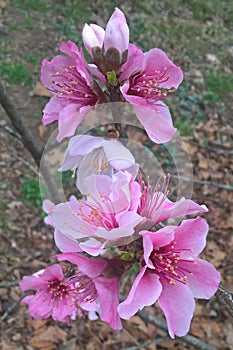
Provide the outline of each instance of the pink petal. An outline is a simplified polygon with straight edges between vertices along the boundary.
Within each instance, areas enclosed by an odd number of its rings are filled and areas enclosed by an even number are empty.
[[[200,259],[195,259],[195,263],[191,262],[187,262],[181,261],[179,265],[180,267],[192,272],[192,274],[187,274],[188,279],[189,287],[194,297],[201,298],[209,299],[214,295],[218,288],[221,278],[220,273],[215,269],[213,265],[204,260]]]
[[[142,50],[135,45],[133,44],[129,44],[127,61],[123,64],[121,68],[121,72],[122,72],[119,78],[119,82],[121,83],[125,80],[129,78],[134,72],[139,71],[141,70],[144,57]]]
[[[43,117],[42,121],[43,125],[47,125],[58,119],[59,114],[62,109],[64,108],[64,104],[61,103],[56,96],[53,96],[50,100],[46,105],[43,111]]]
[[[91,50],[92,48],[97,46],[102,48],[104,39],[105,31],[103,28],[97,25],[93,24],[87,25],[89,24],[85,24],[83,29],[82,36],[83,42],[87,50],[87,51],[91,52]]]
[[[103,145],[104,150],[108,161],[113,168],[117,170],[127,169],[135,163],[135,160],[133,156],[130,151],[117,140],[111,139],[113,140],[106,140]]]
[[[119,315],[118,314],[117,307],[119,303],[118,288],[118,284],[119,282],[117,278],[113,279],[108,279],[104,277],[99,277],[94,280],[94,283],[98,294],[100,306],[100,311],[101,309],[100,316],[101,320],[110,324],[111,327],[115,330],[120,330],[122,327]]]
[[[54,237],[55,243],[59,250],[63,252],[81,252],[82,250],[77,242],[77,241],[65,234],[58,230],[55,230],[54,235]]]
[[[184,220],[181,225],[175,228],[175,233],[176,249],[183,251],[183,255],[188,257],[193,256],[195,257],[199,255],[206,246],[206,238],[208,231],[209,227],[206,221],[202,217],[198,217],[194,219]],[[185,249],[190,249],[187,253]]]
[[[143,240],[144,258],[146,263],[149,267],[154,269],[154,266],[149,258],[152,251],[154,249],[165,246],[171,242],[174,238],[174,226],[167,226],[165,227],[160,229],[155,232],[146,231],[142,231],[141,230],[140,235],[142,235]]]
[[[81,107],[81,109],[78,105],[71,103],[64,107],[61,111],[59,116],[58,125],[59,133],[57,137],[57,142],[61,142],[64,137],[73,136],[74,134],[76,129],[83,120],[90,110],[92,108],[89,106]]]
[[[132,227],[122,228],[123,227],[114,228],[110,230],[106,230],[106,229],[102,227],[98,227],[98,228],[95,233],[96,237],[103,238],[108,241],[110,241],[118,239],[118,238],[131,236],[134,232],[134,230]]]
[[[104,75],[100,72],[95,64],[88,64],[88,71],[92,74],[90,75],[94,76],[105,84],[106,84],[106,79]]]
[[[49,62],[46,58],[42,61],[41,72],[41,81],[44,86],[50,89],[52,84],[51,82],[52,78],[52,75],[56,75],[56,72],[60,72],[64,70],[64,66],[69,66],[73,64],[74,62],[72,58],[59,55],[57,55],[50,61]]]
[[[166,73],[169,75],[169,79],[163,83],[159,83],[159,86],[166,88],[170,88],[173,87],[178,88],[183,79],[183,75],[181,69],[175,65],[174,65],[172,61],[168,59],[167,55],[161,50],[157,48],[153,48],[145,54],[145,56],[143,64],[143,69],[149,76],[149,74],[153,75],[155,71],[160,71],[161,73],[164,72],[164,67],[166,67]]]
[[[104,43],[104,47],[105,53],[109,48],[113,47],[116,48],[120,51],[123,52],[128,49],[129,41],[129,29],[124,15],[122,11],[117,8],[116,8],[114,12],[110,18],[107,24],[105,34]]]
[[[168,107],[165,107],[165,105],[156,104],[153,109],[149,108],[146,108],[145,104],[145,100],[143,98],[130,95],[127,95],[127,101],[132,104],[132,106],[137,117],[145,129],[148,135],[151,140],[157,143],[164,143],[170,141],[176,132],[176,128],[173,127],[170,121],[170,113]],[[134,104],[133,100],[137,100],[138,103],[140,98],[140,104]]]
[[[147,268],[148,267],[144,266],[139,273],[135,279],[128,296],[118,307],[118,311],[121,318],[128,319],[136,313],[140,309],[146,306],[149,306],[155,303],[161,293],[162,289],[161,283],[159,281],[159,276],[156,274],[147,272]]]
[[[127,228],[132,229],[139,223],[143,220],[144,220],[142,217],[135,212],[133,211],[129,211],[122,214],[116,214],[116,219],[119,225],[119,227],[124,228],[124,227]]]
[[[80,271],[85,275],[92,279],[97,277],[102,273],[103,269],[107,263],[107,261],[103,259],[96,259],[98,258],[92,259],[87,257],[79,253],[62,253],[64,254],[60,254],[56,255],[56,256],[59,262],[60,261],[66,260],[72,263],[77,265]]]
[[[41,278],[47,281],[52,280],[57,280],[62,281],[64,277],[62,269],[60,265],[58,264],[54,264],[50,266],[49,266],[39,275],[40,277]]]
[[[82,232],[82,227],[84,223],[83,221],[79,219],[76,215],[73,215],[73,211],[71,207],[71,203],[69,202],[65,202],[67,203],[61,203],[55,206],[54,210],[53,211],[50,216],[53,226],[63,233],[75,239],[83,238],[87,236],[87,234],[83,233]],[[78,201],[77,203],[77,207],[79,205]]]
[[[159,215],[155,222],[158,222],[166,220],[170,218],[183,217],[181,216],[187,215],[194,214],[198,212],[207,212],[208,210],[205,205],[200,205],[191,200],[183,198],[176,202],[173,202],[166,198],[164,202],[163,208],[159,213]]]
[[[71,156],[84,155],[88,154],[90,152],[94,149],[100,147],[105,143],[105,139],[102,137],[98,137],[87,135],[77,135],[79,136],[72,137],[69,142],[68,149],[69,152]]]
[[[19,282],[19,285],[22,291],[33,290],[33,289],[38,290],[44,287],[45,283],[46,282],[42,279],[38,277],[34,276],[24,276],[22,280],[22,281]]]
[[[55,206],[55,204],[48,199],[45,199],[43,202],[42,208],[45,213],[50,214]]]
[[[162,278],[162,292],[158,299],[160,307],[161,307],[166,317],[168,328],[169,334],[173,339],[175,335],[180,336],[184,336],[188,332],[190,327],[190,323],[192,318],[195,306],[193,295],[187,286],[179,282],[177,285],[172,285],[166,280]]]
[[[92,256],[97,256],[103,254],[105,245],[105,243],[103,243],[93,238],[89,238],[91,239],[88,239],[84,242],[80,242],[80,244],[79,245],[82,250]]]

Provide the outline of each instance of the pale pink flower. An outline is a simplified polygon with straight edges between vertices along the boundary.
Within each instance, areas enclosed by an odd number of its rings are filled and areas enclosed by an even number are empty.
[[[161,176],[153,188],[150,183],[149,176],[146,184],[142,179],[140,172],[138,175],[138,180],[142,194],[137,212],[140,215],[146,219],[140,226],[144,229],[151,229],[153,226],[170,218],[182,217],[186,215],[194,214],[200,212],[207,212],[208,210],[205,205],[200,205],[189,199],[182,198],[174,203],[167,198],[169,193],[168,188],[170,180],[170,175],[166,176]]]
[[[164,52],[158,48],[154,48],[149,51],[144,53],[134,45],[129,45],[128,58],[126,62],[121,68],[121,75],[118,77],[121,84],[120,90],[126,101],[131,104],[136,115],[139,120],[144,127],[151,140],[157,143],[161,143],[168,142],[175,134],[176,130],[173,126],[169,109],[161,100],[167,97],[177,89],[183,79],[183,75],[181,69],[172,63]]]
[[[68,55],[64,56],[59,55],[54,57],[51,61],[44,59],[42,63],[41,74],[41,80],[43,84],[53,95],[52,97],[45,107],[43,118],[43,124],[46,125],[58,119],[58,125],[59,133],[57,139],[59,142],[65,137],[73,135],[78,126],[92,107],[98,103],[104,101],[104,95],[97,83],[93,81],[87,69],[88,64],[85,60],[82,50],[79,51],[76,45],[70,41],[69,41],[60,45],[60,50]]]
[[[195,307],[194,297],[209,299],[217,290],[220,280],[220,275],[211,264],[197,257],[205,247],[206,243],[206,237],[208,230],[208,225],[204,219],[199,218],[183,221],[180,226],[167,226],[155,232],[145,231],[141,232],[143,243],[144,252],[141,261],[141,270],[135,279],[128,296],[118,307],[119,314],[121,318],[128,319],[140,309],[155,303],[157,299],[166,317],[170,336],[174,338],[175,335],[182,336],[188,332]]]
[[[62,241],[62,235],[67,237],[65,244],[69,246],[75,241],[82,239],[78,244],[79,248],[92,255],[97,255],[109,244],[114,245],[118,239],[130,238],[134,233],[135,228],[143,219],[137,212],[138,207],[141,194],[139,184],[133,180],[131,174],[120,171],[111,177],[104,175],[90,175],[84,180],[84,184],[88,190],[87,199],[83,199],[77,200],[73,195],[68,202],[59,204],[54,207],[50,213],[49,218],[50,222],[56,230],[58,237],[59,250],[65,251]],[[78,249],[75,245],[73,249]]]
[[[82,193],[86,193],[83,183],[86,177],[92,174],[102,174],[111,176],[113,174],[113,170],[126,170],[136,177],[138,167],[133,156],[130,152],[120,141],[115,138],[110,138],[106,139],[102,137],[96,137],[88,135],[78,135],[70,139],[64,158],[64,162],[61,170],[64,171],[72,169],[77,179],[77,187]]]
[[[55,264],[44,269],[31,276],[24,276],[20,284],[20,288],[24,291],[31,290],[35,290],[38,292],[34,295],[29,295],[22,299],[22,302],[28,304],[30,315],[37,320],[45,319],[51,316],[55,320],[65,322],[69,322],[69,317],[75,314],[75,307],[73,303],[72,292],[72,287],[64,277],[61,265]]]
[[[109,279],[104,276],[103,271],[108,263],[107,259],[97,259],[89,258],[83,255],[74,253],[66,253],[57,255],[57,259],[60,261],[66,260],[77,266],[78,272],[69,278],[68,279],[74,288],[73,294],[75,306],[88,311],[97,312],[100,314],[100,319],[110,325],[113,329],[118,330],[122,328],[117,309],[119,302],[118,288],[119,286],[119,278],[117,277]]]
[[[125,62],[127,56],[127,52],[129,43],[129,29],[124,15],[122,11],[116,8],[109,20],[106,27],[106,30],[99,26],[94,24],[85,24],[83,31],[83,41],[86,48],[89,52],[92,57],[93,61],[102,73],[106,73],[112,70],[118,70],[121,65]]]

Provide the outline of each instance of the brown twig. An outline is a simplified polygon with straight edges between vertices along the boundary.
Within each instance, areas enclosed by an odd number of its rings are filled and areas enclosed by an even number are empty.
[[[38,167],[40,167],[40,171],[46,183],[48,190],[50,193],[54,202],[58,203],[63,201],[63,199],[59,192],[56,184],[50,172],[49,166],[44,160],[42,166],[40,166],[41,156],[42,158],[43,150],[38,146],[38,142],[34,138],[28,127],[26,127],[22,119],[13,103],[10,99],[8,95],[4,90],[3,86],[0,82],[0,102],[11,121],[14,127],[21,136],[21,140],[25,147],[33,157]]]
[[[0,288],[10,288],[16,286],[18,286],[19,282],[18,280],[13,280],[15,281],[10,281],[0,282]]]
[[[221,286],[220,285],[216,294],[216,296],[218,300],[227,310],[229,314],[233,317],[233,293],[230,292],[225,289]]]
[[[128,347],[120,350],[138,350],[151,345],[156,344],[169,340],[171,340],[170,337],[166,336],[167,337],[163,337],[155,339],[154,340],[143,343],[136,346]]]
[[[171,174],[171,177],[179,179],[184,181],[191,182],[199,184],[207,185],[216,187],[221,188],[227,190],[233,191],[233,186],[226,185],[224,184],[220,184],[216,182],[204,180],[198,180],[190,179],[181,175],[175,175]]]
[[[153,315],[152,315],[145,310],[142,310],[138,312],[138,316],[146,322],[147,322],[161,329],[167,333],[168,329],[165,321],[162,320]],[[214,348],[208,344],[189,334],[186,335],[182,337],[176,337],[183,342],[187,343],[187,344],[192,346],[199,350],[214,350]]]

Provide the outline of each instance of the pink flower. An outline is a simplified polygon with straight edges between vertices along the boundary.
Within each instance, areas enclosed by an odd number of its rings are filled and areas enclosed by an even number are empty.
[[[134,315],[138,310],[155,303],[157,299],[166,317],[170,336],[174,338],[175,335],[182,336],[188,332],[195,307],[194,297],[209,299],[217,290],[220,280],[220,275],[211,264],[197,257],[204,248],[206,243],[206,237],[208,230],[208,225],[204,219],[199,218],[183,221],[180,226],[167,226],[155,232],[145,231],[141,232],[144,250],[141,262],[141,269],[134,282],[127,298],[118,307],[119,314],[121,318],[127,319]]]
[[[117,330],[121,329],[121,322],[118,314],[117,307],[119,303],[118,289],[119,281],[118,277],[111,279],[106,278],[102,273],[108,262],[104,259],[95,259],[89,258],[80,254],[72,253],[57,254],[57,259],[60,261],[66,260],[78,266],[78,272],[69,278],[69,282],[74,286],[74,298],[76,307],[80,307],[85,310],[90,311],[97,311],[100,315],[101,320],[109,324],[113,329]]]
[[[178,201],[174,202],[170,201],[167,197],[169,193],[168,188],[170,180],[170,176],[161,176],[153,189],[150,184],[149,177],[147,185],[143,180],[140,173],[138,176],[138,180],[141,189],[142,195],[140,199],[140,203],[137,211],[142,217],[146,218],[146,221],[143,221],[141,225],[142,229],[150,229],[156,224],[170,218],[175,218],[197,213],[198,212],[207,212],[208,210],[205,205],[200,205],[189,199],[182,198]]]
[[[72,246],[72,241],[83,239],[81,243],[75,245],[73,249],[81,249],[92,255],[98,255],[108,244],[113,245],[119,240],[130,238],[134,233],[134,228],[144,219],[136,212],[138,207],[141,194],[139,184],[133,180],[131,175],[127,172],[118,172],[111,177],[104,175],[91,175],[85,179],[84,184],[88,190],[87,199],[83,199],[77,200],[73,195],[68,202],[59,204],[54,207],[50,213],[49,218],[50,222],[54,227],[58,235],[59,249],[65,252],[67,244]],[[63,247],[62,235],[67,237]]]
[[[58,119],[58,125],[59,133],[57,139],[59,142],[65,137],[72,136],[77,128],[91,108],[93,106],[104,99],[104,95],[96,82],[94,83],[87,69],[87,65],[82,50],[79,51],[76,45],[70,41],[69,41],[61,45],[60,50],[69,56],[55,56],[50,62],[44,59],[42,63],[41,76],[41,80],[44,85],[54,95],[47,104],[44,110],[43,120],[43,124],[46,125]]]
[[[29,308],[29,312],[34,319],[39,320],[47,318],[51,316],[55,320],[65,322],[69,322],[69,316],[72,316],[75,312],[75,308],[73,304],[72,293],[72,286],[68,283],[64,277],[61,266],[57,264],[48,267],[44,270],[38,272],[31,276],[24,276],[22,281],[20,283],[20,288],[24,291],[31,290],[35,290],[38,292],[34,295],[29,295],[24,298],[21,302],[28,304]]]
[[[76,173],[78,189],[83,193],[85,192],[83,183],[86,177],[93,173],[98,174],[102,174],[111,176],[113,173],[113,169],[118,170],[122,170],[126,169],[135,176],[138,169],[138,167],[133,156],[127,148],[119,141],[116,138],[106,139],[102,137],[96,137],[88,135],[78,135],[70,139],[65,155],[63,165],[61,169],[63,172],[71,168]]]
[[[157,143],[161,143],[168,142],[174,135],[176,130],[173,126],[171,116],[168,108],[161,100],[167,97],[177,89],[183,79],[183,75],[181,69],[173,64],[162,50],[154,48],[144,54],[141,50],[134,45],[129,45],[128,58],[126,62],[121,68],[121,74],[118,81],[122,84],[120,89],[122,94],[127,102],[131,104],[137,117],[145,129],[151,140]]]
[[[108,22],[106,27],[106,31],[98,25],[92,24],[85,24],[83,31],[83,41],[86,48],[92,56],[93,61],[98,67],[101,72],[106,73],[113,70],[118,70],[121,65],[125,62],[127,56],[127,52],[129,43],[129,29],[123,12],[116,8]]]

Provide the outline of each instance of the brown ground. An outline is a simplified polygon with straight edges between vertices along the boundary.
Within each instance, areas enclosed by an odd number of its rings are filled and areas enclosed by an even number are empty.
[[[22,194],[23,179],[37,177],[30,167],[36,167],[31,157],[18,140],[1,127],[0,132],[1,141],[0,148],[0,238],[1,242],[0,259],[1,268],[0,283],[0,311],[5,319],[1,321],[2,333],[1,345],[3,350],[48,350],[52,349],[63,350],[99,350],[121,349],[166,335],[162,331],[144,322],[137,316],[124,323],[124,330],[116,333],[100,321],[92,322],[81,319],[68,326],[51,320],[35,321],[28,315],[26,306],[19,304],[19,299],[22,295],[17,283],[24,275],[32,274],[53,261],[51,257],[56,251],[51,230],[44,225],[40,209],[28,202]],[[183,138],[189,153],[192,158],[195,180],[207,180],[208,184],[194,183],[193,199],[200,203],[205,203],[209,208],[209,213],[205,215],[210,227],[207,247],[202,256],[215,265],[221,274],[223,287],[233,291],[233,241],[232,232],[233,224],[232,215],[233,191],[213,185],[212,182],[228,186],[232,185],[232,171],[233,167],[231,143],[232,131],[230,123],[232,113],[228,108],[222,113],[216,110],[207,108],[205,120],[194,127],[194,136],[187,136]],[[190,332],[218,350],[233,350],[233,329],[232,320],[224,308],[214,299],[207,301],[198,301]],[[21,23],[24,15],[10,7],[4,10],[2,30],[12,43],[13,51],[22,57],[29,52],[40,58],[53,56],[56,48],[63,38],[55,30],[47,37],[47,32],[34,27],[30,29],[25,28],[18,31],[10,32],[9,23]],[[44,144],[50,132],[40,126],[41,120],[38,116],[46,99],[32,94],[32,88],[17,84],[6,83],[8,90],[24,119],[36,137]],[[152,345],[145,349],[194,349],[179,341],[167,341],[156,346]],[[1,109],[1,121],[12,128],[11,123]],[[151,312],[161,317],[163,316],[158,308],[147,308]],[[34,74],[36,81],[40,80],[37,65]]]

